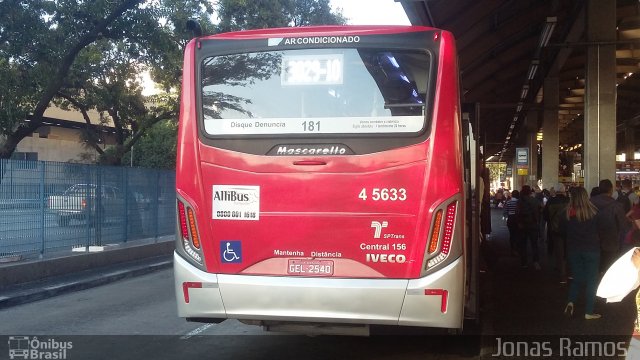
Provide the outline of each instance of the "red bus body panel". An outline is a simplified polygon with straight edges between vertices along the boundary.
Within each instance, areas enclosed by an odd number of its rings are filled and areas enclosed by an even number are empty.
[[[464,198],[462,147],[457,77],[442,75],[457,73],[454,39],[449,32],[441,32],[436,41],[441,43],[430,133],[428,140],[418,144],[372,154],[340,156],[263,156],[246,154],[207,146],[199,140],[196,107],[195,65],[192,60],[198,40],[191,41],[186,48],[178,141],[177,177],[176,182],[178,195],[195,211],[206,271],[210,273],[287,276],[288,260],[313,258],[334,261],[333,277],[414,279],[424,275],[423,262],[435,209],[453,197]],[[259,221],[237,221],[213,219],[213,185],[234,185],[259,186]],[[282,29],[225,34],[209,38],[238,39],[275,37],[381,33],[386,34],[427,30],[421,27],[355,27],[349,28],[320,27],[307,29]],[[236,263],[222,263],[221,245],[226,241],[241,241],[243,261]],[[406,201],[372,201],[372,189],[406,189]],[[388,223],[381,231],[380,238],[375,238],[375,222]],[[459,200],[457,214],[465,214],[465,202]],[[299,161],[311,161],[311,165],[295,165]],[[367,200],[358,197],[364,188]]]
[[[235,318],[269,326],[284,322],[309,323],[314,330],[317,323],[398,325],[461,328],[469,292],[466,240],[468,226],[463,153],[455,45],[451,33],[425,27],[362,27],[321,27],[260,30],[224,34],[192,40],[186,47],[178,140],[177,178],[176,182],[179,207],[179,226],[174,257],[175,288],[179,315],[194,320]],[[425,44],[425,48],[437,49],[437,72],[430,97],[426,133],[393,149],[353,155],[329,156],[285,156],[253,155],[215,147],[217,140],[198,133],[199,110],[197,104],[199,88],[196,60],[199,50],[210,49],[202,55],[210,56],[216,39],[223,40],[225,52],[234,51],[233,41],[268,39],[247,44],[242,51],[249,52],[261,44],[281,43],[279,38],[384,35],[384,43],[392,47],[397,43],[387,35],[398,34],[398,44],[402,43],[401,35],[416,32],[433,33],[432,44]],[[220,203],[233,203],[237,197],[225,193],[229,189],[244,189],[252,199],[240,201],[256,209],[259,218],[248,216],[241,220],[219,219],[220,213],[234,208]],[[305,273],[297,270],[311,264],[330,268],[330,273]],[[371,136],[370,141],[386,141],[384,136]],[[438,238],[432,235],[433,229],[441,229]],[[248,142],[249,138],[238,137],[235,141]],[[434,244],[435,251],[427,253],[427,248]],[[376,44],[377,39],[371,38],[368,44]],[[421,43],[422,35],[412,37]],[[226,257],[231,246],[233,257]],[[192,241],[196,232],[200,241]],[[233,149],[242,149],[241,143]]]

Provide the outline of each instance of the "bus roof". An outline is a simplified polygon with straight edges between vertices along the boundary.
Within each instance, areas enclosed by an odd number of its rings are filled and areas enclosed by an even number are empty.
[[[317,26],[295,27],[264,29],[247,30],[223,33],[214,35],[204,36],[199,39],[218,39],[237,40],[258,39],[274,37],[290,37],[294,36],[299,37],[326,36],[357,35],[372,35],[427,31],[440,30],[434,28],[419,26],[383,25],[366,25],[350,26],[346,25],[342,26],[331,25],[327,26]]]

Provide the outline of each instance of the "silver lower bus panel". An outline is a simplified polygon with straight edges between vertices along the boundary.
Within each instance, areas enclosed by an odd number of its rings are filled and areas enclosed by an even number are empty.
[[[174,265],[175,285],[179,317],[205,319],[238,319],[244,322],[261,321],[261,325],[286,323],[290,328],[292,322],[315,324],[319,323],[336,324],[367,324],[413,326],[458,329],[462,328],[464,299],[464,265],[462,257],[437,271],[419,279],[348,279],[212,274],[197,269],[174,252]]]

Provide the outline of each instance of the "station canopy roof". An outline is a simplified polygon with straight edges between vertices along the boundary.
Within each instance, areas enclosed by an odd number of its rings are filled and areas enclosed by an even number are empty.
[[[583,124],[587,41],[586,36],[586,0],[400,0],[412,24],[435,27],[452,32],[457,42],[462,84],[462,102],[467,103],[479,103],[480,115],[480,134],[486,137],[486,156],[501,154],[503,161],[513,158],[515,144],[525,145],[524,118],[531,108],[541,108],[543,80],[554,66],[558,69],[560,96],[558,113],[560,133],[560,145],[574,146],[583,142]],[[618,145],[624,142],[625,122],[633,125],[635,133],[640,119],[640,2],[636,0],[616,0],[617,35],[616,48]],[[537,129],[541,128],[543,116],[538,116]]]

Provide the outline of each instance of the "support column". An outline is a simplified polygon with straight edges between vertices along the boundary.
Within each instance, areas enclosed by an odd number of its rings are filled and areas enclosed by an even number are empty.
[[[523,177],[518,175],[517,170],[517,163],[515,155],[514,157],[511,164],[512,167],[513,181],[512,189],[516,189],[516,190],[520,191],[522,187],[526,182],[523,182]]]
[[[543,186],[548,189],[558,183],[559,153],[559,128],[558,117],[559,95],[559,79],[556,77],[548,77],[544,79],[543,92],[544,96],[543,129],[542,154],[542,178]]]
[[[635,130],[632,119],[627,119],[624,124],[624,130],[625,142],[624,151],[626,155],[626,160],[634,160],[634,156],[636,148],[635,143]]]
[[[535,110],[530,110],[527,114],[525,126],[527,146],[529,149],[529,174],[526,183],[534,188],[537,184],[538,175],[538,158],[537,133],[539,129],[538,124],[538,112]]]
[[[587,51],[584,139],[585,139],[584,148],[583,167],[585,171],[585,188],[590,189],[598,184],[601,179],[609,179],[615,183],[616,124],[616,68],[615,45],[589,45]],[[616,0],[588,0],[587,9],[587,41],[592,42],[616,42]]]

